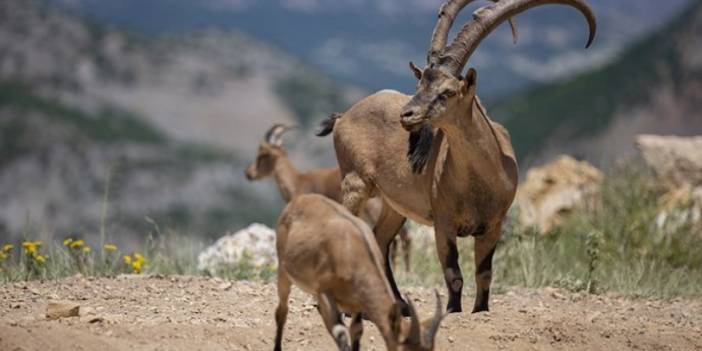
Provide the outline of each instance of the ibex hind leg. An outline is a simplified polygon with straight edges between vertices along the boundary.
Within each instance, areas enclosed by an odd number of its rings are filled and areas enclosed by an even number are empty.
[[[489,311],[489,300],[492,275],[492,264],[493,258],[501,233],[501,223],[484,235],[475,238],[474,249],[474,254],[476,271],[475,272],[476,294],[473,313],[485,311]]]
[[[338,310],[336,303],[329,295],[322,293],[317,296],[319,305],[319,311],[327,329],[334,339],[337,346],[340,351],[351,351],[351,336],[348,329],[344,324],[342,319],[342,315]]]
[[[373,186],[367,183],[355,172],[350,172],[344,175],[341,183],[342,197],[342,204],[354,215],[359,216],[367,201],[369,199],[373,189]]]
[[[396,300],[401,304],[403,316],[409,316],[409,307],[402,297],[395,280],[392,265],[392,259],[390,253],[391,246],[395,237],[407,219],[394,210],[384,201],[381,214],[374,228],[374,233],[380,249],[385,261],[385,268],[386,276],[395,296]]]
[[[282,270],[279,270],[277,287],[279,300],[279,303],[275,313],[276,325],[276,333],[274,351],[278,351],[282,350],[282,339],[283,331],[287,316],[288,310],[288,300],[291,289],[291,282],[284,273]]]

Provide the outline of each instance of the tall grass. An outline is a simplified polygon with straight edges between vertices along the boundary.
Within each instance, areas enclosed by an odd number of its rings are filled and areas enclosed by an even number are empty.
[[[613,171],[603,183],[600,203],[573,212],[561,227],[550,233],[543,235],[531,228],[524,228],[514,225],[518,209],[513,209],[508,219],[511,225],[505,230],[494,259],[493,282],[498,286],[561,287],[576,291],[599,292],[610,292],[631,296],[645,296],[665,298],[680,296],[702,296],[702,224],[690,222],[667,226],[657,226],[656,218],[661,209],[659,198],[665,194],[649,174],[631,166],[623,166]],[[428,285],[443,284],[443,279],[433,243],[425,238],[414,245],[412,270],[409,274],[398,269],[397,275],[401,284],[421,284]],[[459,239],[460,262],[468,290],[472,289],[472,278],[474,267],[471,239]]]
[[[493,264],[493,279],[495,290],[503,290],[508,286],[542,287],[551,286],[592,293],[610,292],[630,296],[662,297],[702,297],[702,223],[679,222],[674,225],[658,225],[655,220],[661,210],[660,199],[664,192],[647,173],[632,167],[622,167],[612,172],[603,183],[600,201],[573,211],[559,228],[545,235],[534,230],[516,225],[517,208],[510,212]],[[146,263],[139,273],[196,275],[209,274],[235,280],[272,280],[276,273],[271,267],[257,267],[246,257],[236,264],[224,265],[212,273],[197,271],[196,256],[205,246],[192,236],[161,228],[154,220],[147,218],[151,226],[138,253],[146,257]],[[40,254],[49,256],[42,266],[27,257],[20,247],[15,248],[14,256],[0,262],[0,281],[31,279],[53,279],[80,273],[86,275],[109,276],[122,273],[134,273],[133,267],[124,263],[124,256],[133,252],[104,252],[104,258],[94,252],[87,253],[56,243],[45,243]],[[414,228],[411,271],[405,272],[399,256],[396,276],[401,286],[416,285],[443,286],[443,278],[436,254],[432,236],[427,229]],[[471,239],[459,239],[460,262],[466,282],[465,291],[472,294],[474,265]]]

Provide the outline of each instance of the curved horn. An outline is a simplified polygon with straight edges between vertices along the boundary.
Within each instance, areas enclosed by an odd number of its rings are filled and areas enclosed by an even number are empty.
[[[438,290],[435,289],[436,303],[436,307],[434,316],[428,330],[426,332],[426,338],[428,345],[433,345],[434,339],[439,327],[441,322],[446,315],[443,311],[441,298],[439,294]]]
[[[439,63],[455,76],[459,76],[467,61],[482,41],[486,37],[498,26],[506,20],[535,7],[550,4],[559,4],[574,7],[586,18],[589,26],[589,36],[586,48],[590,46],[595,38],[596,28],[596,20],[593,12],[584,0],[499,0],[494,4],[481,8],[474,13],[473,20],[463,26],[456,38],[445,50],[439,59]]]
[[[265,133],[264,139],[267,143],[275,145],[282,145],[282,135],[289,130],[294,129],[294,126],[288,126],[281,124],[275,124]]]
[[[450,29],[459,13],[467,5],[475,0],[449,0],[441,6],[439,10],[438,19],[433,32],[430,47],[427,56],[427,64],[437,64],[439,56],[446,46],[446,43]],[[516,44],[517,38],[517,32],[515,23],[510,19],[509,21],[514,41]],[[490,1],[496,2],[500,0],[491,0]]]
[[[406,343],[413,345],[421,345],[421,334],[419,316],[418,318],[417,312],[410,298],[405,299],[408,301],[411,322],[409,335],[406,341]]]

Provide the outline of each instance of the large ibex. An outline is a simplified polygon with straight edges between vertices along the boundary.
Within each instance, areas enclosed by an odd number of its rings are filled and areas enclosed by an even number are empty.
[[[358,102],[339,118],[331,118],[323,123],[323,130],[317,135],[327,135],[333,130],[336,154],[342,173],[343,204],[357,215],[368,197],[379,193],[386,204],[374,231],[380,247],[386,257],[389,244],[407,218],[434,227],[438,254],[449,293],[448,311],[462,312],[461,297],[463,278],[458,262],[457,237],[474,236],[474,250],[476,293],[473,312],[487,311],[492,273],[492,262],[504,218],[513,200],[518,180],[518,167],[508,133],[502,126],[490,120],[476,95],[477,74],[472,68],[462,77],[463,67],[484,38],[503,22],[533,7],[549,4],[564,4],[575,8],[587,18],[590,32],[587,47],[593,42],[596,29],[595,16],[584,0],[501,0],[475,11],[472,21],[464,25],[453,42],[446,47],[448,32],[459,11],[473,1],[469,0],[450,0],[441,7],[427,57],[427,65],[423,70],[410,63],[411,68],[418,81],[415,94],[411,96],[392,91],[381,91]],[[386,271],[396,297],[402,299],[393,277],[391,268],[386,258]]]
[[[402,318],[400,305],[396,300],[383,269],[383,258],[370,228],[365,222],[354,216],[340,204],[318,194],[306,194],[294,198],[285,208],[278,221],[276,235],[276,246],[279,264],[277,286],[279,301],[275,314],[277,329],[274,350],[281,350],[282,336],[288,310],[288,300],[292,284],[317,298],[320,313],[327,329],[334,338],[340,350],[359,350],[362,331],[362,315],[375,324],[383,338],[388,350],[433,350],[435,336],[444,315],[438,293],[435,314],[433,318],[420,323],[415,310],[410,303],[411,320]],[[342,321],[341,312],[351,316],[350,333]]]
[[[281,194],[286,203],[290,202],[297,195],[313,193],[326,196],[341,203],[341,174],[339,168],[328,168],[316,169],[305,172],[300,172],[288,157],[283,144],[283,134],[294,127],[278,124],[274,124],[265,134],[259,146],[256,158],[246,169],[245,174],[250,181],[263,179],[272,176],[275,180]],[[394,262],[398,245],[402,246],[405,268],[409,271],[410,259],[411,240],[406,229],[402,228],[398,240],[393,247],[392,257]],[[369,200],[361,214],[361,218],[373,225],[378,219],[381,213],[382,202],[378,197]]]

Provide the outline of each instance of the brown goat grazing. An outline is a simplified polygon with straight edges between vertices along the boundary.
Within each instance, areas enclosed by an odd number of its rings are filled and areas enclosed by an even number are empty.
[[[274,124],[266,133],[259,146],[257,157],[246,169],[245,174],[249,181],[259,180],[270,176],[274,177],[279,190],[286,203],[290,201],[294,196],[311,193],[323,195],[341,203],[341,174],[339,168],[331,168],[317,169],[302,173],[298,171],[289,158],[282,144],[282,137],[285,132],[294,128],[280,124]],[[398,245],[402,246],[405,268],[409,272],[411,240],[406,229],[402,228],[399,234],[399,243],[393,244],[392,257],[394,263]],[[360,216],[371,225],[379,219],[382,208],[382,201],[378,198],[372,198],[367,203]]]
[[[382,252],[386,257],[388,246],[407,218],[435,227],[436,245],[449,295],[448,311],[462,312],[461,297],[463,278],[458,262],[457,237],[474,236],[476,294],[473,312],[487,311],[491,281],[492,261],[504,218],[514,198],[518,177],[517,163],[508,133],[500,124],[491,121],[476,94],[477,74],[472,67],[463,78],[461,73],[468,59],[484,38],[503,22],[533,7],[549,4],[569,5],[580,11],[588,21],[590,32],[588,47],[594,38],[596,27],[594,15],[584,0],[501,0],[477,10],[450,45],[445,46],[449,30],[460,10],[472,0],[450,0],[441,7],[428,55],[426,68],[421,69],[410,63],[411,68],[418,81],[415,94],[411,96],[392,91],[381,91],[358,102],[339,118],[335,116],[324,122],[320,136],[333,132],[336,153],[343,177],[342,184],[343,204],[356,215],[369,197],[379,193],[386,204],[374,231]],[[387,257],[386,269],[389,281],[397,298],[401,300]],[[403,314],[409,313],[404,303]]]
[[[435,336],[444,315],[438,292],[435,316],[429,320],[420,323],[415,310],[410,303],[411,320],[402,318],[400,309],[383,270],[383,258],[369,226],[338,203],[316,193],[296,196],[286,207],[278,220],[276,244],[279,265],[277,286],[279,301],[275,314],[277,327],[274,350],[281,350],[282,334],[288,311],[288,298],[293,284],[317,298],[320,313],[327,329],[334,338],[340,350],[359,350],[362,331],[362,315],[376,325],[386,344],[388,350],[433,350]],[[349,329],[344,325],[341,312],[353,317]]]

